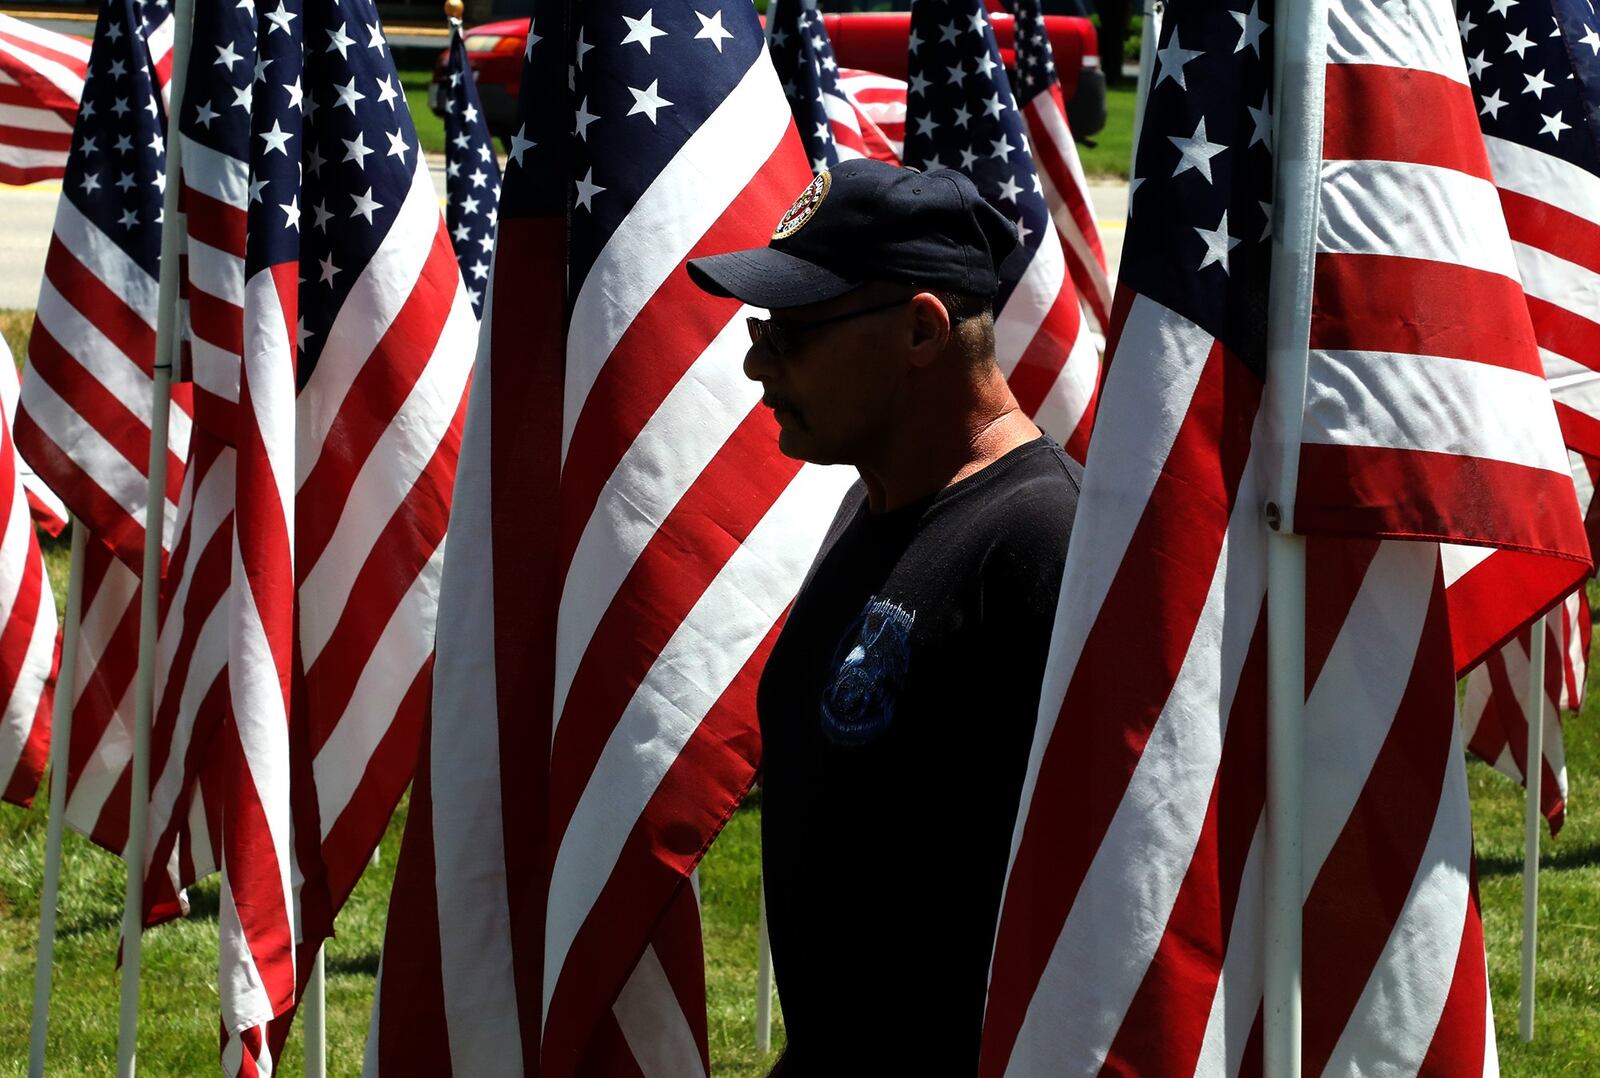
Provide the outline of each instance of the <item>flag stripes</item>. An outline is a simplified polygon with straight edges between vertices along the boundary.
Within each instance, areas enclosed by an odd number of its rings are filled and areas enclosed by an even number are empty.
[[[25,184],[63,176],[90,53],[89,44],[79,38],[48,31],[8,15],[0,14],[0,183]]]

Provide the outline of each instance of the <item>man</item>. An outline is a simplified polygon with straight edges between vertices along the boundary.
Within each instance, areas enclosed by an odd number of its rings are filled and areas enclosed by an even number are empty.
[[[848,162],[815,178],[781,220],[769,247],[693,260],[688,271],[702,289],[771,310],[771,319],[750,319],[751,346],[743,366],[777,419],[781,452],[814,463],[853,465],[862,479],[845,499],[765,668],[757,697],[763,742],[763,865],[775,967],[790,1044],[777,1074],[974,1074],[994,931],[1078,488],[1079,470],[1020,410],[995,362],[992,305],[1000,263],[1018,244],[1010,224],[959,171],[919,173],[868,160]]]

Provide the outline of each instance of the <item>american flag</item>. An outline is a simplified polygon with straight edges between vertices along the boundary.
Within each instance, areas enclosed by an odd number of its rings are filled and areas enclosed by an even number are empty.
[[[905,162],[921,168],[956,167],[971,176],[983,196],[1016,224],[1022,244],[1001,269],[1001,290],[996,299],[996,355],[1020,406],[1074,458],[1083,461],[1094,420],[1099,363],[1032,158],[982,0],[914,0],[911,20]]]
[[[81,38],[45,30],[8,15],[0,14],[0,183],[25,184],[63,176],[90,53],[89,43]]]
[[[1454,685],[1457,670],[1438,539],[1520,549],[1557,567],[1502,605],[1529,621],[1577,583],[1588,560],[1572,482],[1479,139],[1449,4],[1332,0],[1327,11],[1326,99],[1303,430],[1286,432],[1299,456],[1298,484],[1274,490],[1285,446],[1267,423],[1267,357],[1273,130],[1271,5],[1235,0],[1169,8],[1140,144],[1102,419],[1090,452],[992,963],[982,1074],[1044,1073],[1064,1060],[1131,1073],[1237,1073],[1261,1068],[1264,917],[1268,498],[1282,498],[1306,544],[1304,767],[1303,1062],[1306,1073],[1491,1073],[1496,1067]],[[1454,483],[1420,481],[1471,472],[1492,477],[1468,495]]]
[[[855,107],[864,131],[871,130],[878,136],[867,156],[900,165],[904,141],[907,84],[902,80],[874,72],[846,68],[839,72],[839,87]],[[882,150],[876,148],[876,142],[882,140]]]
[[[31,805],[48,756],[55,667],[58,656],[56,605],[46,575],[23,477],[9,431],[17,396],[17,372],[8,345],[0,338],[0,482],[8,512],[0,543],[0,700],[0,798],[25,807]]]
[[[1541,784],[1541,811],[1547,820],[1552,837],[1559,833],[1564,821],[1568,788],[1562,732],[1561,711],[1581,711],[1591,632],[1591,614],[1585,593],[1580,589],[1547,614],[1536,627],[1547,635],[1543,676],[1543,764]],[[1524,629],[1511,641],[1470,672],[1462,704],[1463,734],[1468,750],[1521,785],[1526,780],[1528,721],[1525,707],[1530,677],[1530,630]]]
[[[501,176],[467,52],[459,19],[452,19],[447,83],[444,89],[446,148],[446,218],[462,275],[475,312],[481,315],[493,248]],[[525,137],[526,131],[519,131],[516,137]]]
[[[1068,267],[1081,301],[1103,331],[1109,324],[1111,293],[1105,257],[1076,143],[1068,125],[1063,97],[1039,0],[1008,0],[1007,6],[1014,16],[1016,99],[1025,119],[1031,150],[1046,201],[1062,239]]]
[[[898,152],[843,87],[842,76],[815,0],[782,0],[771,9],[768,32],[772,58],[814,171],[820,172],[845,160],[869,157],[894,161]]]
[[[367,1059],[366,1074],[704,1073],[707,1063],[703,967],[691,870],[752,781],[758,752],[753,693],[780,620],[852,475],[780,457],[773,420],[740,368],[748,343],[742,304],[706,297],[687,278],[687,258],[761,244],[812,175],[750,3],[589,3],[564,34],[558,0],[539,0],[521,95],[529,145],[512,152],[441,600],[437,688],[426,779],[418,778],[397,873]]]
[[[101,7],[46,264],[15,425],[17,450],[83,522],[131,566],[139,566],[143,544],[155,336],[157,275],[165,154],[163,106],[155,88],[161,71],[152,61],[160,40],[171,42],[171,17],[152,3],[118,0]],[[176,509],[190,424],[186,401],[180,394],[171,414],[166,518],[169,531]]]

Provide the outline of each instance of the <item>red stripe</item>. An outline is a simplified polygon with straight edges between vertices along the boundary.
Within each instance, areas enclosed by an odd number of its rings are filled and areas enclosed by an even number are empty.
[[[759,735],[752,720],[759,674],[782,626],[780,618],[694,731],[668,769],[624,843],[611,874],[573,940],[554,988],[544,1043],[544,1078],[560,1078],[581,1054],[590,1035],[617,996],[648,941],[656,936],[656,924],[751,785],[759,752]]]
[[[1430,1046],[1419,1070],[1420,1075],[1480,1075],[1485,1073],[1487,1049],[1486,1034],[1489,1009],[1489,999],[1484,958],[1485,950],[1478,894],[1476,863],[1474,858],[1471,882],[1454,976]]]
[[[90,268],[83,263],[60,240],[53,240],[47,253],[46,276],[65,300],[88,320],[140,370],[147,375],[152,375],[156,332],[140,313],[129,305]]]
[[[237,726],[232,722],[225,724],[221,750],[227,754],[229,791],[223,802],[223,858],[227,874],[227,884],[254,965],[274,1014],[291,1005],[295,995],[292,924],[281,880],[278,853]]]
[[[1316,263],[1310,345],[1312,349],[1378,351],[1461,359],[1542,376],[1543,366],[1528,322],[1521,317],[1525,297],[1516,279],[1451,263],[1386,255],[1318,253]]]
[[[1530,596],[1537,606],[1547,606],[1578,581],[1589,563],[1587,538],[1573,509],[1574,491],[1570,475],[1507,462],[1413,449],[1302,443],[1295,523],[1297,531],[1335,536],[1422,539],[1499,545],[1569,559],[1564,592],[1545,597]]]
[[[1429,608],[1404,692],[1383,745],[1339,836],[1312,884],[1305,905],[1304,974],[1305,995],[1303,1047],[1306,1073],[1323,1072],[1401,916],[1434,826],[1447,767],[1456,762],[1451,750],[1455,696],[1455,681],[1442,576],[1436,567]],[[1359,624],[1344,630],[1361,632]]]
[[[799,471],[800,463],[774,452],[778,431],[770,411],[759,404],[750,411],[726,443],[659,526],[633,564],[588,641],[567,696],[553,744],[549,798],[551,839],[559,841],[623,712],[659,656],[713,580]],[[568,581],[568,587],[583,587],[583,581]]]
[[[1528,295],[1525,299],[1538,345],[1551,351],[1594,369],[1600,369],[1600,324],[1568,308]]]
[[[980,1073],[988,1077],[1003,1074],[1052,947],[1043,942],[1056,940],[1181,668],[1217,566],[1245,462],[1263,384],[1219,344],[1212,348],[1169,454],[1088,635],[1060,709],[1060,727],[1044,749],[1031,803],[1026,808],[997,931]],[[1152,611],[1163,632],[1151,638]],[[1117,722],[1094,719],[1116,715]]]
[[[86,77],[88,60],[76,51],[55,47],[32,36],[26,36],[0,29],[0,38],[22,52],[65,67],[80,79]],[[36,67],[9,53],[0,63],[9,74],[25,73],[32,77],[48,80]],[[35,27],[40,33],[60,38],[63,43],[84,43],[82,38],[71,35],[58,34]]]
[[[66,160],[64,154],[60,161],[26,168],[20,168],[0,163],[0,182],[8,185],[19,186],[50,180],[57,180],[63,178]]]
[[[561,475],[561,442],[566,339],[563,331],[526,336],[530,320],[551,327],[565,327],[566,281],[565,221],[558,218],[501,221],[494,267],[493,308],[486,311],[493,359],[489,401],[490,491],[492,522],[494,664],[500,744],[500,782],[505,848],[525,851],[523,856],[506,859],[504,871],[520,1030],[503,1033],[519,1037],[525,1064],[534,1058],[541,1038],[544,940],[549,853],[544,782],[528,778],[548,774],[551,742],[556,620],[559,601],[557,506]]]
[[[1450,585],[1446,596],[1450,607],[1456,669],[1461,676],[1487,655],[1505,645],[1517,631],[1531,619],[1529,597],[1564,595],[1573,590],[1574,566],[1566,560],[1499,549]],[[1554,604],[1554,598],[1539,604],[1540,611]]]
[[[1438,166],[1487,180],[1492,178],[1472,96],[1468,86],[1433,72],[1376,64],[1327,63],[1323,158],[1327,160],[1382,160]],[[1418,116],[1429,117],[1426,125],[1415,122]]]
[[[71,149],[71,132],[42,131],[35,129],[0,125],[0,146],[14,148],[65,153]]]
[[[1231,934],[1244,866],[1264,808],[1266,757],[1266,613],[1263,601],[1240,675],[1207,812],[1192,857],[1158,947],[1110,1047],[1102,1070],[1113,1075],[1194,1074]]]
[[[243,258],[246,244],[246,212],[209,195],[186,182],[182,192],[184,200],[185,226],[189,238],[221,251]]]
[[[464,393],[454,417],[423,472],[383,528],[352,583],[333,630],[305,674],[305,696],[308,711],[310,752],[318,754],[347,712],[359,680],[372,661],[382,635],[395,616],[410,616],[400,611],[401,603],[445,536],[467,399]]]
[[[1569,448],[1588,456],[1600,455],[1600,418],[1578,410],[1560,401],[1555,401],[1555,409],[1564,442]]]
[[[1082,325],[1078,297],[1069,280],[1064,277],[1062,286],[1052,301],[1051,306],[1009,377],[1008,382],[1020,406],[1030,416],[1036,414],[1069,362],[1071,351]]]
[[[560,577],[564,579],[579,538],[603,487],[644,426],[682,376],[739,309],[739,301],[710,298],[687,277],[686,262],[691,258],[745,247],[757,238],[751,223],[776,221],[788,207],[791,192],[803,186],[811,174],[797,139],[784,138],[750,184],[732,202],[671,273],[625,331],[592,385],[573,428],[561,490],[562,519]]]
[[[404,304],[351,383],[336,416],[317,449],[316,460],[295,497],[300,512],[296,522],[295,543],[299,581],[304,581],[332,538],[359,473],[384,434],[390,429],[414,388],[424,376],[450,314],[451,302],[436,300],[454,296],[460,272],[441,217],[426,258]]]
[[[1568,211],[1553,203],[1501,187],[1498,192],[1511,240],[1543,251],[1595,273],[1600,273],[1600,225]]]

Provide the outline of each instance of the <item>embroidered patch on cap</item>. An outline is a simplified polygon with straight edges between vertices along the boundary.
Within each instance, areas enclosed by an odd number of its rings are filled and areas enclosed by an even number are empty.
[[[805,187],[779,222],[772,236],[774,240],[783,239],[793,235],[810,220],[820,206],[831,186],[831,175],[825,170],[816,175],[810,183]]]

